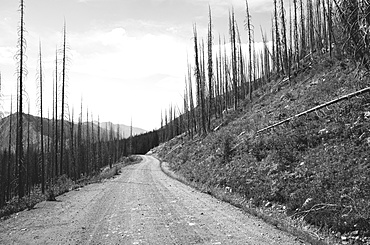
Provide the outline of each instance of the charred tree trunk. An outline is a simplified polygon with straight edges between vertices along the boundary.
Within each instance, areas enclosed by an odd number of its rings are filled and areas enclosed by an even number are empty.
[[[40,134],[41,140],[40,138],[41,148],[41,186],[42,192],[44,195],[45,191],[45,163],[44,152],[44,148],[43,129],[44,131],[43,122],[43,77],[42,62],[41,43],[40,41],[39,54],[39,79],[40,99],[39,97],[40,103],[40,119],[41,117],[40,124]]]
[[[25,195],[24,184],[24,179],[25,171],[24,160],[23,137],[23,98],[24,80],[26,75],[25,58],[25,49],[26,45],[24,35],[25,32],[24,27],[24,1],[20,0],[20,27],[18,33],[19,34],[18,45],[19,48],[17,57],[18,59],[18,105],[17,136],[17,145],[16,150],[18,174],[18,197],[21,198]]]
[[[63,161],[64,153],[64,125],[65,105],[65,97],[66,77],[66,25],[64,22],[64,29],[62,54],[63,55],[62,62],[62,93],[61,118],[61,132],[60,151],[60,174],[63,174],[63,171],[68,171],[68,165],[65,166],[65,169],[63,169],[63,165],[64,165]]]
[[[213,58],[212,47],[213,43],[212,24],[212,19],[211,10],[209,6],[209,19],[208,38],[208,88],[209,92],[208,111],[208,122],[207,127],[208,131],[210,131],[211,125],[211,118],[214,111],[213,86]]]

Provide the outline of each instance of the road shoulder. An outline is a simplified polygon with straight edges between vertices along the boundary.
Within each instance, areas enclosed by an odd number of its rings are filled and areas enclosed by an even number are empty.
[[[272,216],[271,212],[267,213],[266,214],[266,210],[254,207],[244,198],[239,195],[220,188],[211,188],[207,186],[192,182],[189,181],[182,176],[176,173],[170,169],[169,163],[162,161],[156,154],[151,155],[160,161],[160,167],[163,172],[168,176],[196,189],[201,192],[206,193],[222,201],[229,203],[245,212],[258,218],[282,231],[290,234],[307,243],[315,245],[327,245],[328,243],[324,241],[324,239],[317,234],[312,231],[310,227],[303,227],[298,223],[293,224],[290,219],[286,219],[282,216],[278,218]]]

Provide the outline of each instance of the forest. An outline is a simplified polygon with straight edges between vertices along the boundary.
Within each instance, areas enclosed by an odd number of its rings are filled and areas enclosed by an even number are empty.
[[[192,137],[194,134],[205,135],[217,128],[220,124],[212,126],[212,122],[220,123],[228,111],[234,111],[248,108],[253,102],[252,93],[267,84],[276,81],[280,78],[289,82],[299,74],[305,71],[310,60],[319,57],[348,58],[356,62],[361,67],[368,69],[370,64],[369,48],[370,42],[370,2],[363,0],[342,1],[338,0],[295,0],[291,1],[273,0],[274,9],[271,19],[272,26],[270,34],[253,26],[252,19],[247,0],[243,29],[247,34],[247,40],[241,40],[240,30],[232,9],[229,15],[229,37],[215,35],[213,29],[211,7],[209,11],[209,19],[208,34],[206,38],[199,40],[196,25],[193,26],[194,34],[194,62],[188,64],[188,74],[185,78],[184,103],[181,110],[177,107],[170,106],[162,116],[162,140],[168,140],[185,132]],[[262,49],[256,49],[255,36],[259,31],[264,44]],[[212,50],[218,46],[219,50]]]
[[[5,211],[1,212],[1,216],[8,214],[14,206],[10,204],[20,202],[24,207],[34,205],[37,198],[41,196],[51,199],[67,190],[60,191],[59,185],[63,185],[67,180],[77,183],[99,174],[107,165],[110,169],[116,164],[123,161],[125,157],[135,154],[144,154],[159,143],[158,132],[154,131],[135,136],[131,133],[128,137],[124,138],[118,129],[114,130],[111,125],[105,123],[105,128],[98,118],[94,120],[93,114],[82,102],[78,119],[74,118],[74,108],[70,108],[67,102],[69,51],[66,22],[64,23],[62,44],[55,51],[55,59],[53,77],[53,91],[44,91],[44,84],[51,81],[44,81],[42,43],[39,43],[37,75],[37,103],[39,115],[35,117],[25,110],[27,103],[28,95],[24,85],[27,75],[26,33],[24,17],[25,9],[25,2],[21,0],[19,4],[19,20],[18,35],[17,52],[15,56],[17,67],[17,84],[16,105],[11,98],[10,116],[0,118],[0,133],[1,137],[0,154],[0,209],[5,206]],[[44,100],[46,92],[51,94],[53,99],[52,111],[45,116]],[[1,72],[0,74],[0,96],[1,94]]]

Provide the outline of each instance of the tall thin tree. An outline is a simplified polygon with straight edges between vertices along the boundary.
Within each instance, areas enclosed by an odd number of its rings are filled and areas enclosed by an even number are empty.
[[[193,28],[194,34],[194,40],[195,60],[195,73],[197,88],[197,107],[201,110],[197,110],[199,111],[198,119],[200,123],[199,124],[201,129],[200,132],[203,131],[203,133],[206,133],[205,112],[204,99],[203,101],[204,96],[204,92],[202,79],[201,66],[200,62],[198,45],[197,32],[196,26],[195,24]]]
[[[213,43],[212,24],[212,18],[211,9],[209,6],[209,17],[208,36],[208,90],[209,94],[208,107],[208,122],[207,126],[209,131],[210,131],[211,125],[211,118],[213,111],[214,102],[213,101],[213,56],[212,49]]]
[[[301,33],[300,40],[301,47],[300,52],[300,56],[303,57],[305,56],[306,52],[306,35],[305,20],[304,9],[303,0],[300,0],[300,29],[301,27],[300,32]]]
[[[281,54],[280,35],[279,28],[278,15],[278,11],[277,0],[274,0],[274,22],[275,36],[274,34],[275,40],[275,49],[276,55],[275,60],[276,66],[275,64],[276,70],[276,72],[279,73],[280,71],[280,64]]]
[[[59,173],[58,156],[58,133],[59,133],[58,130],[58,53],[56,50],[55,65],[55,88],[54,86],[55,92],[54,104],[55,120],[55,127],[54,131],[55,137],[54,135],[55,141],[54,139],[55,146],[54,144],[55,149],[55,153],[54,151],[55,156],[54,163],[55,171],[55,175],[56,177]]]
[[[252,47],[253,47],[252,43],[254,42],[253,39],[253,33],[251,21],[251,17],[249,9],[248,1],[246,0],[246,23],[245,28],[247,29],[248,35],[248,45],[249,49],[248,53],[249,57],[249,65],[248,70],[249,78],[248,93],[249,101],[252,102],[252,88],[253,90],[252,84],[253,80],[252,75]],[[280,64],[277,64],[277,68],[279,65]],[[279,35],[277,34],[276,34],[277,36]]]
[[[236,36],[235,17],[234,11],[233,9],[231,15],[229,18],[229,23],[231,42],[232,71],[232,75],[233,95],[234,93],[233,99],[234,105],[234,109],[236,112],[238,105],[238,88],[237,69],[237,53],[236,40]]]
[[[283,48],[282,50],[283,56],[283,68],[284,74],[288,75],[288,77],[290,76],[289,71],[288,49],[287,31],[286,24],[285,10],[284,5],[284,1],[282,0],[280,0],[280,9],[282,29],[282,35],[281,40]]]
[[[293,0],[294,16],[294,21],[293,25],[294,33],[294,50],[295,60],[297,64],[298,69],[299,67],[299,58],[300,60],[299,51],[299,36],[298,31],[299,33],[298,26],[298,12],[297,14],[298,9],[297,0]]]
[[[62,175],[63,171],[63,163],[64,145],[64,124],[65,104],[65,98],[66,78],[66,61],[67,63],[66,56],[66,22],[64,22],[63,38],[62,57],[62,92],[61,117],[61,131],[60,150],[60,172]],[[68,168],[68,166],[65,167]]]
[[[12,94],[11,96],[11,100],[9,120],[9,134],[8,149],[9,155],[7,169],[7,200],[10,200],[11,196],[11,170],[12,156],[11,151],[12,153],[12,126],[13,122],[12,121],[13,103]]]
[[[39,45],[39,69],[38,73],[39,79],[39,93],[40,113],[40,133],[41,153],[41,184],[42,192],[44,195],[45,191],[45,167],[44,148],[44,139],[43,134],[44,132],[43,121],[43,78],[42,59],[41,42],[40,40]]]
[[[20,14],[20,20],[18,32],[18,46],[17,44],[18,50],[17,56],[18,64],[17,74],[18,84],[18,103],[17,134],[17,145],[16,150],[18,174],[18,193],[19,199],[23,197],[25,193],[24,186],[24,160],[23,137],[23,107],[24,85],[25,79],[27,72],[25,64],[25,55],[26,43],[24,35],[25,34],[24,19],[24,1],[20,0],[20,4],[19,8]]]

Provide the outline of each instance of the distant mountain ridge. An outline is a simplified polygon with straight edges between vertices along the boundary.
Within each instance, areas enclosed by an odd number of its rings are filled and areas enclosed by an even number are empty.
[[[117,135],[118,131],[120,135],[122,138],[129,138],[131,133],[131,127],[123,124],[114,124],[111,122],[102,122],[101,124],[100,122],[100,127],[104,129],[110,130],[111,128]],[[145,133],[148,131],[137,127],[136,127],[132,127],[132,134],[133,136]],[[99,123],[95,122],[93,122],[97,125]]]
[[[17,114],[15,113],[0,119],[0,149],[7,149],[9,145],[9,141],[10,121],[11,121],[12,132],[11,135],[11,147],[13,151],[15,148],[16,131],[17,119]],[[33,145],[39,145],[39,137],[41,128],[39,123],[41,122],[40,117],[27,114],[23,114],[23,130],[25,137],[23,137],[25,144],[28,137],[25,136],[29,134],[30,138],[30,143]],[[116,137],[119,131],[120,138],[130,138],[130,126],[122,124],[114,124],[110,122],[104,122],[100,124],[100,134],[102,139],[105,139],[107,135],[111,135],[114,137]],[[44,141],[47,142],[47,140],[53,138],[52,121],[51,119],[43,118],[44,129],[43,131]],[[82,122],[82,134],[85,135],[87,131],[94,132],[95,137],[97,137],[98,127],[98,123],[96,122],[93,123],[93,129],[90,122]],[[66,134],[65,138],[67,142],[70,137],[71,122],[65,121],[64,125]],[[132,127],[132,134],[133,136],[145,133],[148,131],[140,128]],[[78,123],[74,121],[73,129],[75,133],[78,128]],[[60,120],[58,120],[58,124],[59,130],[61,125]]]

